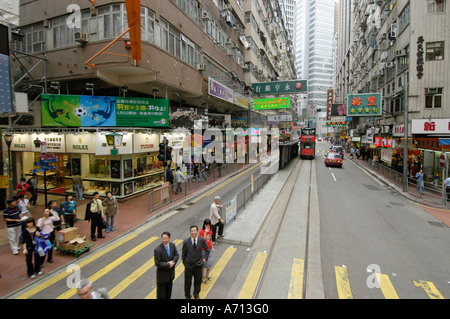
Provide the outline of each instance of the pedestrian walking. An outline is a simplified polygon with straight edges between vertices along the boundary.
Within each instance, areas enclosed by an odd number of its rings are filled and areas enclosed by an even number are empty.
[[[21,231],[21,219],[22,217],[20,209],[15,199],[7,199],[7,208],[4,210],[3,215],[4,220],[6,223],[6,227],[9,243],[13,254],[16,255],[19,253],[19,242]]]
[[[102,233],[102,226],[103,222],[102,220],[104,212],[103,213],[103,208],[101,200],[99,198],[99,193],[94,191],[93,195],[93,199],[88,203],[86,207],[85,220],[89,220],[91,224],[91,237],[92,241],[96,241],[97,238],[101,238],[105,238]],[[95,234],[97,228],[97,236],[96,238]]]
[[[161,238],[161,244],[155,248],[154,252],[154,256],[155,264],[157,268],[156,272],[157,290],[157,299],[171,299],[173,281],[175,278],[175,266],[179,258],[179,254],[174,243],[170,242],[170,233],[166,231],[162,233]]]
[[[29,201],[34,207],[36,204],[36,203],[38,195],[38,183],[37,174],[35,173],[33,173],[31,177],[28,181],[28,185],[29,184],[28,190],[31,194],[32,195]]]
[[[194,163],[193,170],[193,180],[196,180],[196,176],[200,175],[199,174],[199,167],[198,163]]]
[[[116,199],[109,190],[107,193],[106,191],[106,197],[102,202],[102,204],[104,208],[104,213],[106,217],[106,227],[107,227],[105,231],[108,233],[111,231],[114,231],[114,219],[118,212],[118,204]]]
[[[417,188],[417,192],[424,194],[424,175],[423,170],[421,170],[416,174]]]
[[[28,199],[27,198],[27,194],[21,193],[18,198],[17,204],[19,207],[21,211],[22,217],[32,217],[30,211],[29,213],[30,204]]]
[[[110,299],[109,297],[108,290],[105,288],[100,288],[96,290],[93,289],[92,282],[88,279],[81,279],[76,285],[77,291],[80,298],[81,299]]]
[[[170,192],[173,192],[173,187],[174,177],[173,172],[170,166],[171,165],[168,165],[166,171],[166,178],[165,182],[169,182],[170,184]]]
[[[206,181],[207,180],[206,171],[206,167],[204,163],[202,163],[204,162],[200,163],[199,168],[199,181],[200,181],[204,180],[201,178],[204,177]]]
[[[209,255],[206,261],[203,265],[202,270],[202,279],[203,283],[207,284],[209,279],[210,280],[211,280],[210,271],[213,264],[213,258],[214,250],[212,240],[212,236],[213,232],[212,231],[211,220],[209,219],[205,219],[202,228],[199,233],[199,237],[201,237],[205,238],[206,244],[208,245],[209,251]],[[202,253],[203,258],[205,258],[206,251],[203,248]]]
[[[219,238],[223,237],[223,231],[225,223],[224,221],[219,214],[219,209],[224,207],[222,206],[224,205],[220,205],[221,198],[219,196],[215,196],[214,200],[210,207],[210,214],[209,219],[211,220],[212,228],[212,243],[216,245],[216,236]],[[217,233],[217,229],[218,227],[218,231]]]
[[[201,288],[202,267],[203,263],[205,263],[209,256],[209,249],[204,238],[198,236],[198,227],[194,225],[190,227],[190,237],[183,241],[182,256],[182,260],[185,267],[185,279],[184,283],[185,287],[185,295],[186,299],[191,299],[191,293],[192,277],[194,277],[194,288],[193,292],[194,298],[199,299],[199,295]],[[205,254],[201,254],[203,249],[205,249]]]
[[[77,204],[75,200],[73,200],[73,196],[71,194],[67,194],[66,196],[66,200],[61,204],[64,217],[64,223],[66,226],[66,228],[73,227],[74,225],[77,207]]]
[[[447,201],[450,201],[450,176],[448,177],[444,180],[444,186],[446,190],[447,197]]]
[[[40,238],[44,241],[49,240],[51,244],[53,239],[54,241],[54,236],[52,239],[52,233],[54,230],[54,225],[53,225],[55,221],[59,221],[60,219],[58,215],[55,211],[51,211],[51,210],[47,208],[43,210],[43,217],[40,218],[37,223],[37,226],[40,231]],[[53,255],[53,246],[47,252],[47,260],[49,263],[53,263],[52,257]],[[45,254],[42,258],[42,265],[45,259]]]
[[[178,194],[179,191],[182,192],[181,182],[186,181],[186,178],[181,171],[180,167],[178,166],[174,175],[175,183],[176,181],[177,185],[176,189],[175,194]]]
[[[41,237],[36,225],[34,218],[31,217],[25,220],[26,228],[22,231],[21,238],[21,242],[23,245],[23,253],[26,257],[27,274],[29,278],[35,278],[36,274],[40,275],[42,274],[41,267],[42,258],[41,258],[36,250],[37,237]],[[32,263],[34,258],[34,264]]]
[[[26,179],[23,177],[22,177],[16,187],[17,192],[17,196],[20,196],[21,193],[26,194],[28,191],[28,186],[30,186],[26,183]]]
[[[83,200],[86,198],[83,198],[83,192],[82,183],[83,181],[80,175],[78,174],[74,176],[72,180],[73,186],[76,196],[76,200]]]

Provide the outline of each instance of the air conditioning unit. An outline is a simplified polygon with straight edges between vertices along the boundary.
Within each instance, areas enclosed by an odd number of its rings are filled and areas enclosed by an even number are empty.
[[[205,71],[206,69],[206,65],[204,64],[197,64],[197,69],[200,71]]]
[[[207,11],[203,10],[202,13],[202,19],[205,20],[211,20]]]
[[[374,73],[378,76],[382,76],[384,74],[384,70],[378,70]]]
[[[74,35],[74,39],[75,41],[83,44],[88,42],[87,39],[87,35],[85,33],[79,32],[75,32]]]
[[[263,74],[263,70],[258,70],[259,75],[260,74]]]
[[[394,63],[393,62],[389,62],[385,64],[385,68],[390,68],[394,67]]]

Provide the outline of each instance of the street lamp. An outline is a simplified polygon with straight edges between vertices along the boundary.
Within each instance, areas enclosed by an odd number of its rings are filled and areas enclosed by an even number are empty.
[[[121,146],[123,137],[123,135],[113,132],[114,133],[107,134],[105,135],[107,144],[108,146],[112,146],[114,148],[112,149],[111,150],[111,155],[118,155],[118,150],[115,148]]]
[[[12,200],[13,194],[12,173],[12,163],[11,152],[10,147],[13,139],[13,135],[10,133],[5,133],[4,135],[4,139],[7,145],[8,149],[8,157],[9,185],[9,195]]]

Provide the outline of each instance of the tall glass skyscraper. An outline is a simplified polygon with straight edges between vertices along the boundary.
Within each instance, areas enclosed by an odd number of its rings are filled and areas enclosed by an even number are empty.
[[[334,0],[297,0],[295,13],[294,44],[295,49],[297,74],[299,78],[308,79],[308,94],[304,96],[300,100],[301,115],[307,116],[307,110],[311,104],[317,109],[325,110],[326,106],[326,97],[327,89],[332,88],[334,75],[333,56],[334,16],[335,13]]]

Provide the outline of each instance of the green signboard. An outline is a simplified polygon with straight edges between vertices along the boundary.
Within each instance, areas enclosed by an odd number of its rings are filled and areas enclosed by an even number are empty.
[[[252,95],[263,95],[286,94],[307,93],[307,80],[293,80],[289,81],[270,82],[256,83],[252,83]]]
[[[165,99],[135,98],[123,97],[125,98],[116,98],[116,126],[152,127],[169,127],[169,100]]]
[[[42,111],[42,126],[49,126],[76,127],[97,127],[101,126],[116,127],[169,127],[169,100],[163,99],[124,97],[92,96],[43,94],[41,99]]]
[[[254,99],[254,110],[258,110],[283,109],[290,108],[290,98],[288,97],[282,97],[278,98],[274,98],[258,99]]]
[[[363,93],[361,94],[353,94],[347,95],[347,116],[381,116],[382,110],[382,93]]]

